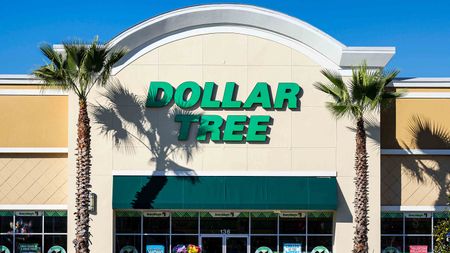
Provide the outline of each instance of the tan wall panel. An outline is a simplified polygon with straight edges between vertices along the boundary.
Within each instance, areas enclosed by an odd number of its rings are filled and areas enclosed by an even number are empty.
[[[419,149],[446,149],[450,148],[450,117],[448,116],[450,111],[450,100],[446,99],[397,99],[393,105],[383,111],[381,115],[381,149],[396,149],[400,148]]]
[[[419,206],[444,206],[447,202],[446,194],[450,193],[450,157],[444,156],[382,156],[381,163],[381,187],[382,197],[381,201],[382,205],[396,205]]]
[[[66,96],[0,96],[0,147],[67,147],[68,123],[68,105]]]
[[[59,154],[0,154],[0,204],[66,204],[67,200],[67,155]]]

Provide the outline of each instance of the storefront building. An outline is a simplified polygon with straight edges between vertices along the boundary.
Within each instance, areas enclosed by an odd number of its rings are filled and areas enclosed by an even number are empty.
[[[372,68],[384,67],[396,52],[393,47],[347,47],[306,22],[273,11],[247,5],[204,5],[177,10],[145,21],[123,32],[109,42],[115,47],[127,47],[130,51],[113,69],[114,83],[105,88],[96,88],[90,95],[92,130],[92,252],[140,253],[145,252],[170,252],[178,245],[196,244],[202,247],[204,252],[351,252],[353,235],[354,153],[355,149],[353,123],[347,119],[336,120],[325,107],[328,97],[312,87],[316,81],[326,81],[319,70],[332,69],[349,79],[352,67],[364,61]],[[75,148],[78,102],[74,94],[53,90],[40,90],[40,81],[29,75],[0,75],[0,252],[73,252],[75,179]],[[447,138],[450,133],[450,78],[412,78],[394,80],[389,89],[402,89],[406,93],[386,109],[368,119],[368,144],[370,175],[369,246],[371,252],[409,252],[410,246],[426,246],[428,252],[433,252],[433,224],[446,217],[445,208],[450,182],[450,145]],[[170,95],[166,101],[155,99],[157,88]]]

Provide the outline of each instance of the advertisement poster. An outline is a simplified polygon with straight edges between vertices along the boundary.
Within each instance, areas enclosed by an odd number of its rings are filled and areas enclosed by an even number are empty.
[[[164,246],[162,245],[146,245],[146,253],[164,253]]]
[[[52,246],[48,251],[47,253],[66,253],[66,252],[64,248],[60,246]]]
[[[134,246],[128,245],[126,246],[125,246],[121,249],[119,253],[138,253],[137,249]]]
[[[301,244],[299,243],[287,243],[283,245],[283,253],[301,253]]]
[[[273,253],[273,252],[269,247],[263,246],[258,248],[257,248],[255,252],[256,253]]]
[[[19,244],[18,249],[19,247],[19,253],[38,253],[40,252],[40,248],[38,244],[36,243],[32,243],[28,244]]]
[[[426,245],[411,245],[409,246],[410,252],[411,253],[427,253],[428,251],[428,246]]]
[[[6,246],[2,245],[0,245],[0,253],[11,253],[11,252]]]

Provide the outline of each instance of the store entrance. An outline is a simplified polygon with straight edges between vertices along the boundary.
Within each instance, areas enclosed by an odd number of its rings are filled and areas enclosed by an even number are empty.
[[[249,243],[247,235],[231,235],[227,234],[225,235],[204,235],[200,236],[200,245],[202,249],[202,253],[249,253]]]

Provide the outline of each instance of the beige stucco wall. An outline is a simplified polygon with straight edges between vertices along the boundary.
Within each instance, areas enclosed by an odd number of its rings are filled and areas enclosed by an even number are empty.
[[[67,155],[59,154],[0,154],[0,205],[25,204],[34,204],[38,205],[53,204],[67,204]]]
[[[275,90],[278,82],[287,81],[297,82],[304,90],[300,111],[267,111],[260,109],[253,111],[208,111],[204,113],[223,115],[231,114],[260,115],[271,115],[274,119],[270,134],[270,142],[265,144],[231,143],[199,143],[197,148],[192,150],[192,159],[187,161],[181,151],[168,155],[159,153],[159,157],[177,164],[177,170],[208,171],[286,171],[336,171],[339,188],[339,207],[337,211],[334,246],[334,252],[347,252],[352,246],[352,226],[353,194],[354,132],[350,129],[353,123],[345,120],[336,121],[324,106],[328,97],[315,89],[312,84],[316,81],[325,80],[320,73],[321,67],[304,55],[288,47],[268,40],[245,35],[233,34],[212,34],[187,38],[165,45],[146,54],[119,72],[116,77],[131,92],[145,99],[150,81],[160,80],[167,81],[176,86],[185,81],[195,81],[202,85],[206,81],[215,81],[219,86],[218,95],[220,99],[225,81],[235,81],[239,86],[238,98],[245,99],[255,83],[259,81],[268,82]],[[101,126],[93,123],[92,131],[93,149],[93,165],[92,178],[93,190],[98,196],[98,214],[92,217],[93,251],[111,252],[113,247],[112,176],[113,171],[135,170],[154,171],[156,167],[154,156],[147,147],[137,141],[123,142],[117,145],[107,136],[101,133]],[[371,219],[370,232],[370,251],[379,252],[380,183],[379,178],[379,148],[376,142],[368,145],[371,169],[370,180],[370,215]],[[168,137],[167,132],[178,129],[178,125],[172,119],[168,120],[164,109],[146,109],[151,115],[153,124],[166,133],[157,138],[157,143],[166,146],[170,144],[177,146],[176,137]],[[69,99],[69,152],[75,148],[77,101],[72,94]],[[133,117],[135,108],[127,99],[119,99],[116,104],[122,116]],[[112,105],[102,95],[105,89],[98,89],[91,94],[90,101],[105,106]],[[74,167],[75,157],[70,154],[69,189],[75,189]],[[112,126],[125,125],[133,133],[133,126],[114,121],[111,116],[103,119]],[[74,213],[73,194],[69,194],[69,214]],[[74,230],[73,219],[69,218],[69,234]],[[141,140],[148,145],[156,145],[147,141],[144,134]],[[192,129],[190,140],[195,136]]]
[[[0,148],[47,147],[59,147],[63,148],[67,147],[68,125],[67,126],[68,114],[68,109],[67,96],[18,96],[0,95]],[[6,86],[0,85],[0,89],[8,88],[11,89],[22,89],[25,87],[19,86]]]
[[[445,206],[447,202],[447,197],[450,192],[450,171],[449,167],[450,161],[450,157],[446,156],[405,156],[394,155],[390,156],[383,156],[381,160],[381,184],[382,197],[381,201],[382,205],[393,206]]]

